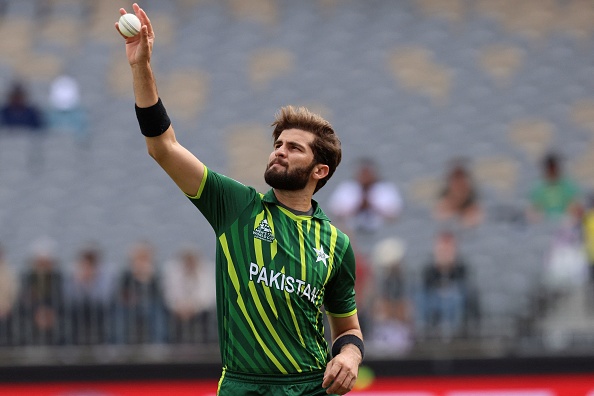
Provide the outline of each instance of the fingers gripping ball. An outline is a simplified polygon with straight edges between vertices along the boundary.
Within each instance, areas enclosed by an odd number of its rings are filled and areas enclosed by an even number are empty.
[[[139,19],[136,15],[130,13],[126,13],[121,16],[118,22],[119,29],[122,34],[127,37],[132,37],[137,35],[140,31],[141,27],[141,23]]]

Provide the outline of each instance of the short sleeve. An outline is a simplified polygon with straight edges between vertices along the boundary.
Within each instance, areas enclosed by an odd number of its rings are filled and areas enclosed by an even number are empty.
[[[188,196],[190,200],[201,212],[212,227],[217,235],[234,221],[238,216],[254,199],[257,193],[254,189],[226,176],[216,173],[205,167],[204,178],[197,195],[192,197]]]
[[[325,292],[324,303],[327,314],[337,317],[349,317],[357,312],[355,297],[355,256],[351,245],[349,241],[345,253],[334,277],[327,283]]]

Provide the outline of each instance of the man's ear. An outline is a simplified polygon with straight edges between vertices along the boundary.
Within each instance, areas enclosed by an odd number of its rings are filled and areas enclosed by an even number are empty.
[[[313,177],[317,180],[320,180],[325,178],[329,173],[329,166],[324,164],[317,164],[314,168],[312,172]]]

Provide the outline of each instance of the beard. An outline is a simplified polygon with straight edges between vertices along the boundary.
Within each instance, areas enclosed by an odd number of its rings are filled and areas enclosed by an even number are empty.
[[[286,167],[284,169],[276,170],[271,168],[271,164],[269,164],[265,172],[264,177],[266,183],[273,188],[280,190],[293,191],[304,189],[308,183],[311,172],[316,164],[313,160],[311,164],[305,167],[301,167],[290,170]]]

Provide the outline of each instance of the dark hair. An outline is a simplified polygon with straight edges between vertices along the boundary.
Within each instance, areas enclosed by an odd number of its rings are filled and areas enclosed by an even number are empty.
[[[456,177],[463,177],[468,181],[469,189],[468,194],[465,200],[458,205],[457,210],[464,210],[472,206],[477,201],[478,197],[474,180],[471,173],[468,168],[460,158],[451,163],[445,179],[445,182],[440,192],[440,197],[444,197],[449,194],[451,189],[450,182]]]
[[[274,128],[272,135],[275,142],[283,131],[292,128],[303,130],[312,133],[315,137],[310,146],[313,152],[315,163],[327,165],[329,169],[328,175],[324,178],[319,180],[314,191],[314,193],[324,186],[334,173],[341,160],[341,143],[329,122],[320,116],[311,112],[305,107],[284,106],[278,112],[272,125]]]
[[[553,167],[558,168],[561,159],[559,155],[553,152],[549,152],[543,157],[542,164],[546,169],[549,169]]]

